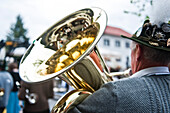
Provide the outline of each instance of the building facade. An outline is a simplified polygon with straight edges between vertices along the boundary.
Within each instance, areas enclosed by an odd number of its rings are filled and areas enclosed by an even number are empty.
[[[104,33],[99,42],[97,45],[101,54],[103,57],[106,63],[109,68],[110,69],[114,69],[121,68],[117,71],[127,70],[126,69],[130,67],[130,45],[131,41],[127,39],[122,38],[121,35],[123,35],[131,37],[132,35],[125,31],[119,28],[108,26],[107,26]]]

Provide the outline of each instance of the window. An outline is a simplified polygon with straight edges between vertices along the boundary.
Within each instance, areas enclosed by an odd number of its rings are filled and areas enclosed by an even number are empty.
[[[110,40],[106,39],[104,39],[104,46],[110,46]]]
[[[128,42],[126,42],[125,45],[126,48],[130,48],[130,43]]]
[[[126,59],[126,68],[128,69],[130,67],[129,64],[129,56],[127,56]]]
[[[119,40],[116,40],[115,42],[115,46],[118,47],[122,46],[121,45]]]
[[[117,58],[115,59],[117,62],[121,62],[121,58]]]

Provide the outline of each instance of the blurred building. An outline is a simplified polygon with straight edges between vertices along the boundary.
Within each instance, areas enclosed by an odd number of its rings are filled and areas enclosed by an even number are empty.
[[[98,45],[99,50],[101,54],[105,60],[106,63],[109,68],[114,68],[121,67],[121,70],[123,70],[127,69],[130,65],[130,45],[131,41],[123,38],[120,36],[122,35],[130,37],[132,36],[131,34],[119,28],[108,26],[107,26],[104,33],[99,42]]]
[[[15,61],[15,62],[19,63],[22,56],[25,52],[29,45],[29,43],[25,42],[23,42],[15,40],[11,41],[7,41],[1,40],[0,43],[0,68],[4,68],[6,70],[9,62],[10,63],[11,63]]]

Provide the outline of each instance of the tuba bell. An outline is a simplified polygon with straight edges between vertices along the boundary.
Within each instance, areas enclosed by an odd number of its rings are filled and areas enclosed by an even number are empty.
[[[51,111],[54,113],[68,112],[67,111],[71,105],[81,94],[85,94],[90,95],[94,92],[99,89],[101,85],[105,83],[113,80],[107,67],[96,45],[100,39],[106,27],[107,23],[107,15],[104,10],[94,7],[92,8],[88,8],[79,10],[67,16],[60,21],[55,24],[48,29],[39,37],[35,40],[33,42],[22,57],[19,68],[19,72],[22,80],[26,81],[24,82],[35,83],[40,82],[58,77],[65,81],[75,89],[65,94],[56,104]],[[90,54],[94,54],[99,59],[102,69],[100,69],[95,62],[90,56]]]

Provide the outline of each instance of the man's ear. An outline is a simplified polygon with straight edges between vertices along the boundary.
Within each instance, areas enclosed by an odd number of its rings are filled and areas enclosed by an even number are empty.
[[[136,60],[139,61],[142,56],[142,47],[138,44],[136,44]]]

